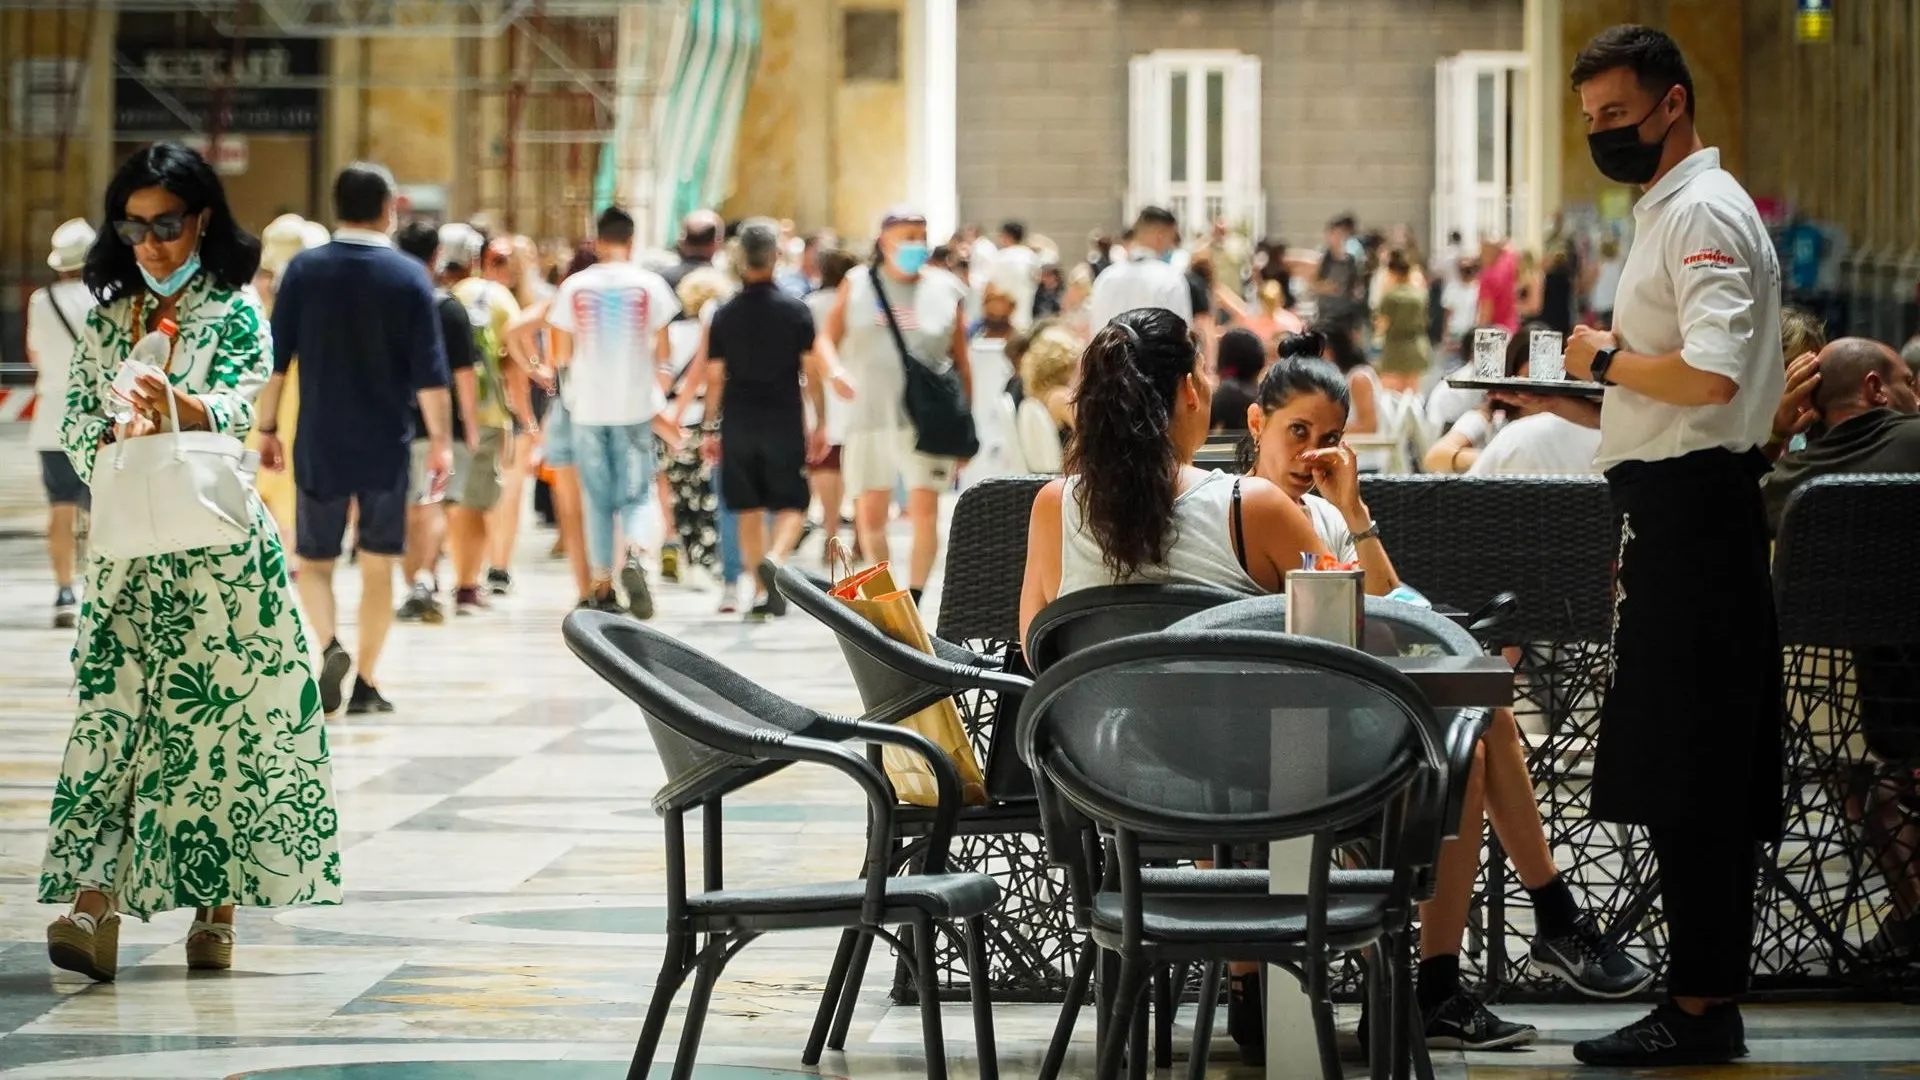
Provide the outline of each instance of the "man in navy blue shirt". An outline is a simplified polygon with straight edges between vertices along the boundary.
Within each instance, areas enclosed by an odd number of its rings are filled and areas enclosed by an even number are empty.
[[[443,478],[451,467],[449,369],[431,281],[421,263],[394,250],[390,238],[395,222],[393,177],[384,167],[359,162],[341,171],[333,190],[337,227],[332,243],[303,253],[286,266],[271,319],[276,363],[258,415],[272,417],[290,363],[299,356],[301,404],[297,443],[296,553],[300,562],[299,589],[307,616],[325,646],[319,683],[323,707],[329,715],[340,707],[342,684],[354,661],[339,642],[332,578],[350,515],[357,509],[356,546],[362,572],[358,669],[348,713],[391,712],[393,707],[377,690],[375,667],[394,614],[392,575],[404,551],[415,403],[428,431],[428,472]],[[271,468],[284,457],[274,431],[262,427],[262,460]]]

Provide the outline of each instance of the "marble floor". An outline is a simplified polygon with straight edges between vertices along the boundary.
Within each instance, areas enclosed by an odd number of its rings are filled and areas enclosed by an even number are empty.
[[[180,911],[123,928],[119,981],[98,987],[47,965],[42,927],[57,912],[34,901],[48,802],[70,716],[69,635],[46,629],[50,594],[20,439],[0,424],[0,1076],[31,1080],[263,1077],[291,1080],[595,1080],[622,1076],[660,960],[662,836],[647,803],[663,772],[639,717],[566,652],[558,631],[569,586],[544,534],[530,532],[521,549],[520,588],[488,613],[434,627],[400,627],[391,639],[382,677],[397,714],[331,722],[348,901],[340,907],[241,912],[235,969],[222,975],[188,974],[181,951],[190,914]],[[797,1063],[836,936],[799,934],[763,938],[732,963],[718,989],[700,1057],[704,1080],[764,1080],[813,1073]],[[838,776],[796,767],[732,803],[729,884],[842,878],[858,863],[862,821],[859,796]],[[1755,1008],[1749,1016],[1754,1065],[1689,1074],[1780,1078],[1920,1076],[1920,1013],[1895,1006]],[[714,615],[714,594],[666,588],[657,624],[780,692],[818,707],[858,711],[852,687],[832,640],[802,615],[760,626]],[[888,964],[874,962],[846,1054],[828,1054],[817,1075],[875,1080],[924,1075],[916,1012],[887,1004]],[[1632,1007],[1502,1009],[1548,1033],[1537,1049],[1512,1055],[1441,1056],[1441,1074],[1517,1080],[1573,1075],[1570,1042],[1633,1018]],[[1053,1006],[1023,1005],[996,1010],[1003,1076],[1032,1076],[1054,1019]],[[976,1074],[967,1010],[958,1004],[946,1013],[955,1076]],[[1090,1021],[1066,1075],[1091,1074]],[[1220,1057],[1214,1075],[1255,1077]]]

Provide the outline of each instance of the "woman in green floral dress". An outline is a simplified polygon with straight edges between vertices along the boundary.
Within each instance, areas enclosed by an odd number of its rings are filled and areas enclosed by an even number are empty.
[[[234,548],[195,550],[122,561],[94,558],[75,653],[79,706],[54,797],[39,899],[74,907],[47,929],[52,962],[104,982],[115,977],[119,911],[142,917],[189,905],[198,909],[186,946],[191,968],[225,968],[231,964],[234,907],[339,902],[340,873],[328,751],[306,637],[292,605],[279,533],[256,495],[251,535]],[[271,371],[270,335],[256,300],[245,291],[259,260],[259,244],[235,224],[215,172],[191,149],[163,142],[138,152],[125,162],[107,190],[104,228],[86,261],[85,280],[102,303],[88,318],[73,363],[62,433],[64,447],[82,479],[90,479],[104,445],[152,434],[175,409],[180,427],[245,436],[254,423],[252,401]],[[137,340],[165,318],[178,326],[165,376],[145,375],[126,402],[114,396],[113,381]]]

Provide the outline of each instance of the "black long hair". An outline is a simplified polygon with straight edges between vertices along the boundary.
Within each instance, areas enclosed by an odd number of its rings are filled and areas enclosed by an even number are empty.
[[[1351,411],[1351,393],[1345,377],[1334,364],[1314,352],[1289,356],[1285,355],[1268,369],[1261,379],[1256,391],[1256,402],[1264,415],[1270,415],[1302,394],[1316,394],[1326,397],[1344,410]],[[1253,472],[1258,457],[1258,446],[1249,429],[1237,446],[1236,471],[1244,474]],[[1297,339],[1309,335],[1291,335]]]
[[[1174,401],[1183,380],[1194,375],[1197,351],[1185,320],[1163,308],[1143,308],[1122,313],[1095,334],[1081,358],[1081,384],[1074,402],[1078,423],[1066,456],[1066,473],[1078,478],[1074,494],[1084,523],[1100,548],[1106,568],[1117,577],[1127,578],[1143,567],[1163,563],[1172,539],[1178,458],[1170,439]]]
[[[216,173],[200,154],[179,143],[159,142],[135,152],[122,163],[107,187],[104,200],[104,223],[85,260],[83,279],[100,304],[146,289],[132,248],[120,240],[111,223],[124,217],[130,195],[148,187],[161,187],[181,199],[189,216],[209,211],[209,219],[201,235],[200,256],[203,270],[225,289],[238,289],[251,282],[259,266],[261,250],[258,240],[236,223]]]

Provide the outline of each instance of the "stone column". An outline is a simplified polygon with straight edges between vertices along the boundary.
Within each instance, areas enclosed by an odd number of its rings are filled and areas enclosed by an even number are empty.
[[[910,198],[927,215],[930,237],[938,244],[957,228],[957,190],[955,178],[957,158],[957,0],[909,0],[905,12],[903,73],[906,85],[908,152],[907,175]]]
[[[1518,241],[1530,250],[1539,251],[1545,238],[1547,221],[1563,206],[1562,131],[1572,106],[1566,79],[1567,61],[1562,44],[1562,8],[1560,0],[1525,0],[1523,32],[1524,47],[1528,60],[1526,104],[1525,157],[1529,204]]]

